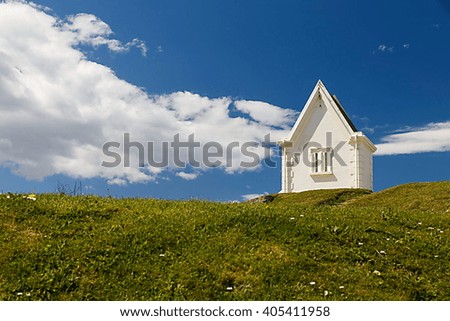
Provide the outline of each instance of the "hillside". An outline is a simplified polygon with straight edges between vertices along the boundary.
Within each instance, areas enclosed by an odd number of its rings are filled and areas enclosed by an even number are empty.
[[[362,189],[334,189],[332,190],[321,190],[309,191],[298,193],[290,193],[273,195],[275,203],[282,204],[292,204],[308,206],[317,206],[338,205],[354,199],[358,199],[362,196],[366,195],[371,193],[371,191]]]
[[[19,195],[0,195],[0,300],[450,300],[450,182],[403,185],[376,193],[351,190],[320,191],[276,196],[273,202],[230,204],[196,201],[171,201],[147,199],[119,199],[90,196],[38,195],[35,201]]]
[[[406,184],[394,187],[359,198],[354,199],[348,202],[348,205],[363,207],[375,207],[392,209],[415,210],[440,213],[450,211],[450,181],[441,181],[443,182],[425,183],[414,183]]]

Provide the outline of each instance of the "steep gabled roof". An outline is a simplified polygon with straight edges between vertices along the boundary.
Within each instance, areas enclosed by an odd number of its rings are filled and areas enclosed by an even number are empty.
[[[287,138],[284,141],[285,142],[291,142],[295,134],[299,132],[301,133],[309,117],[313,110],[314,106],[313,102],[317,99],[321,99],[327,105],[334,109],[344,125],[348,129],[349,134],[353,134],[357,132],[356,126],[352,122],[342,106],[338,100],[337,97],[330,94],[320,79],[316,85],[304,107],[301,112],[299,117],[293,127]],[[283,145],[283,141],[280,143]]]
[[[351,120],[348,115],[345,111],[343,107],[339,101],[336,95],[332,95],[332,97],[334,101],[337,105],[339,109],[350,126],[353,130],[355,132],[357,132],[357,128],[356,127]]]

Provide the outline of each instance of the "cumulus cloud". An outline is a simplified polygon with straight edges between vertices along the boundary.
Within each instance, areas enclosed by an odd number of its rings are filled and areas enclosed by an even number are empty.
[[[197,173],[189,173],[183,172],[179,172],[175,175],[185,180],[194,180],[200,175]]]
[[[22,2],[13,1],[0,4],[0,165],[9,167],[13,172],[30,179],[41,179],[49,175],[60,174],[82,178],[104,177],[111,184],[121,184],[152,181],[164,173],[178,170],[171,157],[168,167],[139,166],[141,161],[132,161],[129,167],[121,165],[109,168],[100,166],[106,159],[101,147],[108,141],[124,142],[124,133],[128,133],[131,140],[144,143],[153,141],[153,149],[146,147],[146,152],[156,160],[163,159],[164,142],[171,142],[176,134],[184,141],[193,133],[202,146],[213,140],[225,149],[230,143],[260,142],[267,133],[271,134],[272,142],[287,136],[288,124],[295,113],[263,102],[233,101],[230,97],[213,98],[205,97],[189,92],[178,92],[162,95],[149,95],[140,88],[117,77],[110,68],[88,60],[78,46],[106,46],[113,51],[126,51],[132,46],[138,46],[145,52],[143,43],[135,40],[124,44],[111,38],[112,30],[107,24],[93,15],[81,14],[62,19],[51,15],[42,8]],[[225,158],[233,158],[229,166],[218,166],[231,173],[258,168],[243,168],[238,164],[247,157],[234,148]],[[129,153],[121,147],[116,150],[123,160],[126,155],[136,156],[136,147]],[[262,146],[253,149],[261,158],[267,156]],[[243,114],[239,117],[233,117],[229,114],[238,106]],[[181,152],[180,158],[187,162],[189,155]],[[199,170],[208,170],[209,166],[203,166]],[[202,158],[197,149],[196,159]]]
[[[73,36],[73,44],[76,45],[78,44],[89,45],[96,47],[103,45],[107,46],[109,50],[116,52],[126,52],[132,47],[138,47],[141,51],[142,55],[146,56],[147,52],[147,48],[144,42],[136,38],[131,41],[124,44],[120,41],[116,39],[111,39],[110,37],[113,33],[110,27],[104,22],[94,15],[82,13],[67,17],[67,22],[63,23],[63,28],[72,32]]]
[[[375,155],[388,155],[409,154],[429,152],[441,152],[450,151],[450,122],[443,122],[439,123],[432,123],[420,128],[411,128],[405,132],[397,133],[387,136],[382,139],[382,143],[377,144],[377,150]]]
[[[286,109],[278,107],[273,106],[267,103],[258,101],[250,101],[242,100],[234,103],[237,110],[247,114],[254,120],[260,123],[272,126],[275,126],[286,129],[290,127],[297,117],[298,113],[290,109]]]

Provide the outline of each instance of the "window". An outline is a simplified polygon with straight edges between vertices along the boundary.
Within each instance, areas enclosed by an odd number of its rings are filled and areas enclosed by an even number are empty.
[[[314,173],[318,173],[319,171],[319,152],[314,152],[312,155],[312,170]]]
[[[310,153],[311,157],[311,173],[314,174],[332,174],[332,149],[330,148],[313,148],[315,149],[311,149]]]
[[[331,162],[332,160],[332,154],[330,149],[328,150],[323,151],[323,159],[324,161],[323,172],[330,173],[332,172]]]

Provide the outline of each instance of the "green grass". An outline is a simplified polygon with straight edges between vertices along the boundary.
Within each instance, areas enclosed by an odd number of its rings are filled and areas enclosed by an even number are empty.
[[[307,206],[317,206],[336,205],[341,204],[345,202],[371,193],[369,190],[361,189],[334,189],[332,190],[321,190],[309,191],[298,193],[290,193],[273,195],[275,203],[295,204],[299,204]]]
[[[442,182],[426,183],[411,183],[390,188],[380,192],[376,193],[354,200],[350,202],[352,206],[360,206],[365,207],[372,206],[380,208],[392,209],[415,210],[440,213],[440,212],[450,210],[450,181],[443,181]]]
[[[319,191],[275,196],[274,202],[229,204],[197,201],[172,201],[145,199],[120,199],[85,196],[74,197],[50,194],[38,195],[36,201],[24,199],[21,195],[0,195],[0,300],[450,300],[450,182],[404,185],[369,195],[367,191],[349,190]]]

